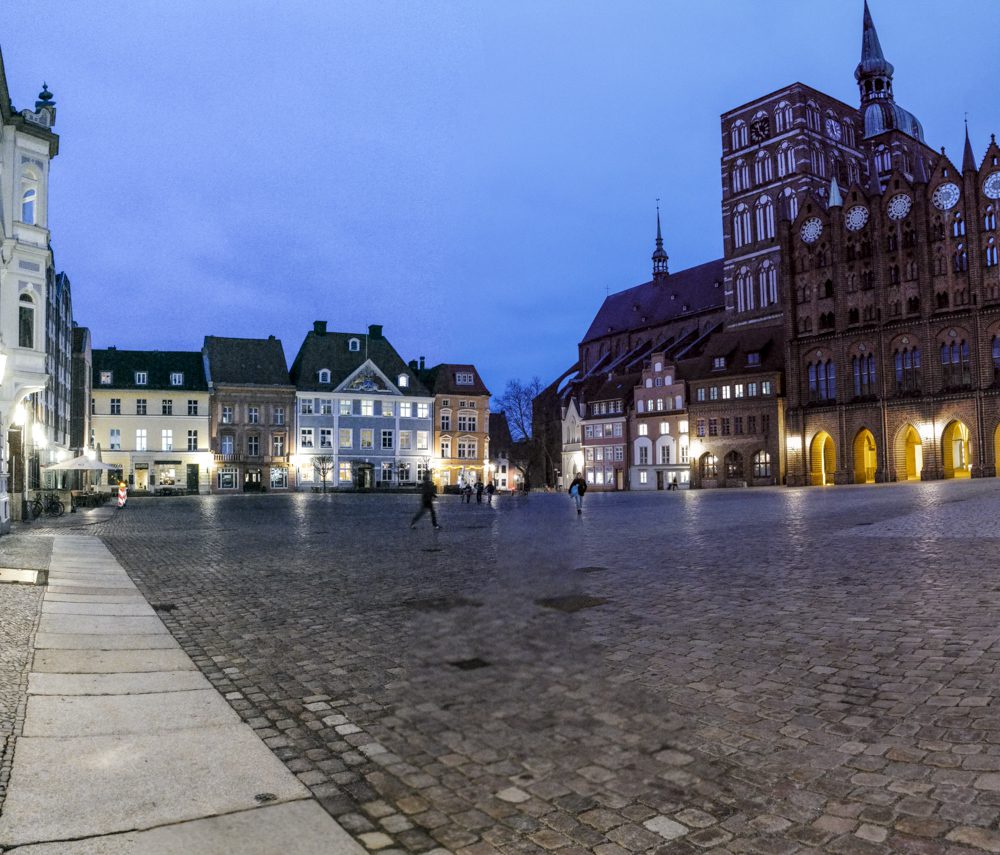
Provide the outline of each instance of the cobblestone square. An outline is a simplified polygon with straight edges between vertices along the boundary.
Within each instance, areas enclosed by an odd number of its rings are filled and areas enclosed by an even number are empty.
[[[564,494],[501,499],[495,508],[442,497],[438,533],[426,518],[410,531],[417,496],[307,494],[141,500],[91,530],[103,537],[191,657],[236,710],[351,834],[366,846],[386,852],[725,852],[1000,852],[1000,717],[997,713],[1000,482],[987,480],[800,490],[718,491],[587,496],[581,518]]]

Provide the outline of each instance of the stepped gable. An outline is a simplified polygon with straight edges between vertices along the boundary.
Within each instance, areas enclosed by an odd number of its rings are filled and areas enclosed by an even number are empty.
[[[690,315],[710,310],[718,310],[724,308],[723,259],[718,259],[665,276],[608,296],[603,303],[581,343],[586,343],[613,333],[656,326]]]
[[[204,344],[204,352],[207,358],[210,381],[214,384],[222,383],[244,385],[289,385],[288,369],[281,341],[272,336],[266,339],[233,338],[206,336]]]

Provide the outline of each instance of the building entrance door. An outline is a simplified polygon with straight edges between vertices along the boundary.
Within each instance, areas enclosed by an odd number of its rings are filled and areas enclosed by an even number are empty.
[[[659,470],[656,473],[656,489],[662,491],[664,488],[664,475],[663,471]]]
[[[257,492],[261,491],[263,484],[262,471],[258,468],[248,468],[245,473],[244,487],[244,491],[249,492]]]
[[[370,464],[361,464],[356,468],[355,485],[357,489],[372,489],[373,485],[373,466]]]
[[[198,464],[187,464],[186,485],[189,492],[197,493],[199,490],[199,468]]]

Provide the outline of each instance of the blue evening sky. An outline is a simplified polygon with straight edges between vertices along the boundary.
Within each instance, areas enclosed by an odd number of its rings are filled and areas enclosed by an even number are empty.
[[[50,225],[57,266],[72,277],[76,322],[92,328],[95,347],[199,350],[204,334],[282,338],[290,362],[315,318],[346,332],[377,322],[404,358],[476,363],[495,395],[511,377],[552,379],[575,359],[575,348],[605,295],[649,279],[658,195],[672,271],[721,256],[719,113],[798,80],[855,105],[859,101],[853,75],[861,44],[862,0],[726,0],[623,2],[576,0],[357,2],[345,0],[131,0],[127,2],[6,2],[0,39],[15,107],[32,106],[43,79],[55,93],[62,150],[52,168]],[[1000,4],[994,0],[872,0],[871,8],[886,55],[895,66],[896,99],[923,121],[928,142],[960,161],[966,110],[977,159],[999,127]]]

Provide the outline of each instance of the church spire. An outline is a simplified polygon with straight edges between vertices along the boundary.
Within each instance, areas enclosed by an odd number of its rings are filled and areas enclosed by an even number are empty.
[[[836,176],[832,176],[827,207],[831,209],[835,207],[843,207],[843,199]]]
[[[977,168],[973,151],[971,145],[968,128],[968,123],[966,118],[965,127],[965,140],[963,157],[962,172],[965,173],[970,171],[975,172]]]
[[[663,242],[661,229],[659,206],[657,199],[656,214],[657,225],[656,240],[656,247],[652,255],[653,269],[653,275],[654,279],[659,279],[664,278],[669,275],[668,266],[668,256],[663,247]]]

